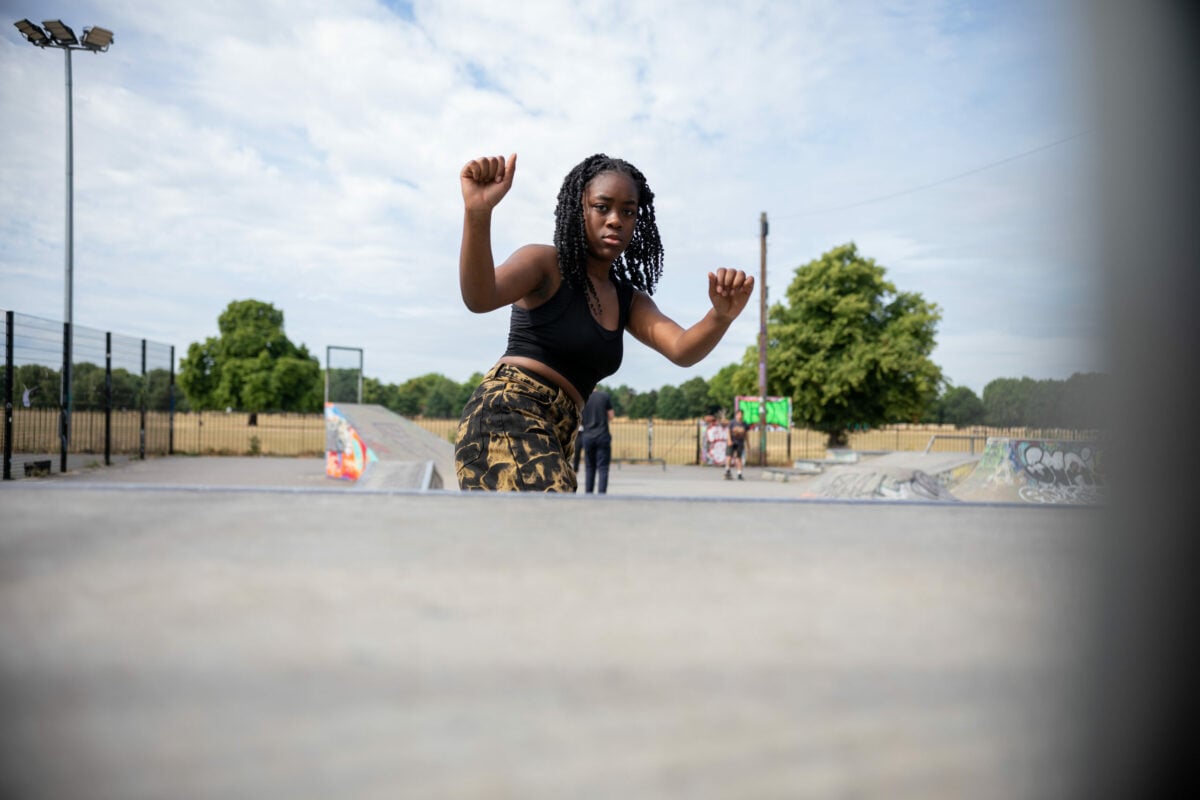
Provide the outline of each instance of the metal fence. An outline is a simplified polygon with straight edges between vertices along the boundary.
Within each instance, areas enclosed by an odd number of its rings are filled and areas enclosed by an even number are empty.
[[[67,470],[69,454],[94,454],[110,465],[113,455],[164,455],[173,452],[174,346],[78,326],[69,325],[5,310],[3,335],[4,367],[1,389],[5,407],[3,434],[3,479]],[[62,378],[69,374],[69,386]]]
[[[70,392],[63,392],[62,381],[67,326],[59,323],[9,311],[5,313],[3,395],[6,411],[3,429],[4,479],[67,469],[67,454],[94,454],[108,465],[115,454],[137,456],[177,454],[321,456],[325,447],[325,422],[322,414],[219,412],[175,412],[174,346],[75,326]],[[913,451],[981,453],[988,436],[1077,440],[1104,438],[1096,431],[973,428],[959,429],[946,425],[894,425],[883,428],[850,432],[847,448],[861,452]],[[613,461],[683,465],[704,463],[705,422],[698,420],[617,420],[611,424]],[[766,431],[749,430],[746,445],[747,466],[791,466],[798,460],[827,458],[827,435],[816,431],[793,428]],[[459,420],[413,418],[414,423],[452,443]]]

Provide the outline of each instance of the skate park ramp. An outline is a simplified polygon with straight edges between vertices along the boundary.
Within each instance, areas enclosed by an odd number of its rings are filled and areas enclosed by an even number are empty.
[[[989,437],[983,454],[973,472],[953,489],[954,496],[961,500],[980,502],[1008,502],[1038,504],[1094,505],[1107,502],[1102,444],[1092,441],[1082,441]]]
[[[820,475],[810,481],[801,496],[814,499],[885,500],[1068,505],[1100,505],[1107,501],[1101,446],[1098,442],[1025,438],[989,437],[981,457],[960,453],[924,453],[898,452],[875,456],[868,455],[852,462],[827,463]]]
[[[409,420],[381,406],[369,404],[329,403],[326,407],[326,473],[331,477],[354,481],[356,487],[367,489],[410,489],[429,490],[455,488],[453,445]]]
[[[856,460],[848,463],[832,463],[806,486],[803,497],[819,499],[845,499],[862,500],[869,499],[939,501],[953,502],[957,499],[951,491],[953,485],[967,476],[975,466],[978,457],[963,453],[929,453],[895,452]]]

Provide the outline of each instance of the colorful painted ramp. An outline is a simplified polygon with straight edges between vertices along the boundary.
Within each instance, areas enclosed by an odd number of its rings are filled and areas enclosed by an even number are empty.
[[[353,481],[364,488],[429,490],[455,487],[453,449],[451,443],[427,431],[415,423],[378,405],[327,403],[325,412],[326,426],[326,473],[331,477]]]
[[[1095,505],[1104,503],[1107,499],[1101,444],[1089,441],[1045,440],[993,437],[988,439],[985,450],[973,472],[961,483],[953,487],[953,494],[960,500],[978,502],[1011,502],[1037,504]]]

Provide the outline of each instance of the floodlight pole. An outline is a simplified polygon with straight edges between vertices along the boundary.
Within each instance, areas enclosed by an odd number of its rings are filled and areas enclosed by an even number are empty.
[[[759,373],[760,407],[759,411],[760,437],[760,465],[767,467],[767,400],[768,396],[767,373],[768,337],[767,258],[767,239],[769,227],[765,210],[760,217],[760,323],[759,346]]]
[[[63,50],[65,59],[66,124],[65,161],[65,195],[66,199],[65,242],[64,338],[60,396],[61,412],[60,428],[61,450],[61,472],[67,470],[67,453],[71,432],[72,394],[73,380],[72,371],[73,349],[73,99],[71,51],[75,49],[97,52],[106,52],[113,39],[112,32],[98,27],[86,28],[81,41],[70,28],[58,20],[44,21],[45,30],[24,18],[14,24],[30,43],[40,48],[53,47]]]
[[[66,471],[65,454],[71,438],[71,419],[73,400],[72,383],[73,339],[74,334],[73,317],[73,106],[71,49],[64,46],[65,66],[66,113],[66,186],[65,289],[64,309],[65,321],[64,359],[61,396],[63,417],[61,429],[63,461],[60,471]]]

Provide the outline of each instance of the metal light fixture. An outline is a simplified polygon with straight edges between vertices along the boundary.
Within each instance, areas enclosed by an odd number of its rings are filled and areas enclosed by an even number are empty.
[[[55,44],[61,46],[70,46],[78,44],[78,40],[72,29],[60,20],[47,20],[42,22],[44,28],[48,33]]]
[[[113,40],[113,33],[105,28],[95,27],[85,28],[83,37],[81,43],[85,48],[94,52],[102,52],[106,51]]]
[[[43,47],[50,43],[50,39],[42,29],[27,19],[23,19],[15,23],[15,27],[21,32],[30,43],[40,47]]]
[[[13,24],[30,43],[40,48],[52,47],[64,50],[66,75],[66,229],[65,266],[65,326],[61,396],[62,413],[60,427],[62,471],[66,472],[67,450],[70,439],[72,400],[73,304],[73,169],[72,75],[71,50],[105,52],[114,40],[112,31],[98,27],[85,28],[82,43],[73,30],[60,20],[46,20],[40,27],[25,18]]]

